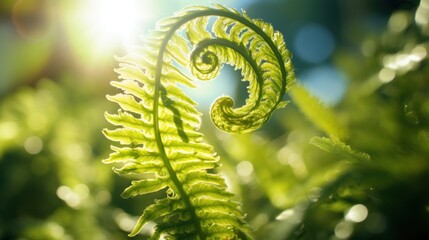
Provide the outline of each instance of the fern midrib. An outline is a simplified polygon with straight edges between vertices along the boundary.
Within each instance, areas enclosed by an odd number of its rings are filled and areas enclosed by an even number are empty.
[[[186,206],[190,211],[191,217],[196,224],[198,234],[201,239],[205,239],[205,235],[198,217],[195,208],[191,202],[189,197],[178,178],[176,173],[170,163],[163,144],[158,119],[159,97],[161,85],[161,80],[162,66],[164,62],[163,58],[168,43],[175,32],[185,23],[195,18],[207,16],[220,16],[230,18],[235,20],[250,28],[263,38],[268,44],[278,59],[279,63],[283,63],[283,59],[279,51],[268,35],[264,32],[255,24],[249,20],[241,16],[233,14],[224,10],[210,9],[203,11],[192,13],[178,21],[172,26],[165,36],[160,46],[160,50],[158,54],[156,63],[155,82],[154,102],[153,111],[154,130],[155,134],[156,142],[160,155],[172,181],[178,191]],[[286,90],[286,70],[284,64],[279,64],[282,75],[282,87],[279,96],[283,96]],[[277,100],[276,105],[280,103],[282,99],[279,97]],[[275,110],[273,108],[270,113]]]

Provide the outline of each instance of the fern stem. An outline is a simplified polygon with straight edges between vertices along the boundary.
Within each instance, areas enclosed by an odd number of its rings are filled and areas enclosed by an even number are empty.
[[[163,62],[164,53],[166,49],[168,42],[177,29],[174,29],[169,31],[167,35],[162,42],[156,63],[155,84],[154,98],[153,115],[154,127],[156,142],[161,157],[170,177],[178,192],[178,194],[184,202],[186,206],[186,208],[190,210],[191,217],[196,224],[197,232],[201,240],[205,239],[204,233],[200,222],[193,205],[191,202],[189,197],[182,185],[167,156],[163,142],[161,136],[159,125],[159,117],[158,113],[159,101],[161,89],[161,75]]]

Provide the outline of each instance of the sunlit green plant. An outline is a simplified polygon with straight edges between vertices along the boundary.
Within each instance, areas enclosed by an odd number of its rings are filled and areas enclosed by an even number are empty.
[[[229,193],[224,179],[216,171],[219,159],[211,146],[205,142],[203,135],[197,131],[200,126],[200,114],[195,108],[196,103],[183,93],[177,84],[193,87],[193,80],[181,72],[185,68],[189,68],[192,74],[201,80],[208,80],[216,77],[224,63],[232,65],[241,71],[244,80],[249,82],[248,92],[250,96],[242,107],[234,107],[234,101],[229,97],[221,97],[211,106],[211,117],[215,126],[224,131],[234,133],[250,132],[259,128],[268,120],[274,110],[287,105],[281,98],[295,80],[289,53],[286,48],[282,35],[273,29],[271,25],[260,20],[253,20],[243,13],[217,5],[213,8],[203,7],[190,7],[172,17],[159,21],[156,31],[150,33],[143,42],[143,46],[132,49],[128,55],[120,58],[120,68],[116,69],[122,81],[113,81],[112,85],[124,91],[107,98],[122,107],[117,114],[106,114],[106,119],[118,128],[111,130],[104,130],[104,134],[110,139],[120,143],[121,147],[112,147],[114,152],[103,162],[119,164],[113,168],[117,173],[134,175],[138,178],[122,193],[125,198],[165,190],[166,196],[145,209],[131,235],[135,236],[148,221],[157,221],[156,229],[152,238],[157,239],[164,235],[180,239],[244,239],[251,238],[251,234],[238,203],[233,200],[233,194]]]

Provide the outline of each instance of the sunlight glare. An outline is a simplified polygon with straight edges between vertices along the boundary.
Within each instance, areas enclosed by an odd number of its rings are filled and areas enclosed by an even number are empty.
[[[144,5],[140,2],[136,0],[125,0],[121,1],[117,0],[91,0],[86,7],[86,11],[84,11],[84,20],[91,32],[91,35],[97,40],[98,44],[102,44],[104,46],[117,43],[130,44],[136,40],[138,34],[142,30],[138,28],[141,27],[145,21],[151,18],[151,7],[147,5],[150,2],[144,2]]]

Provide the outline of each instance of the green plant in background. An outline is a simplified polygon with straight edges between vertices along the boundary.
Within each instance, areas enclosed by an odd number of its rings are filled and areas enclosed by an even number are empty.
[[[106,114],[106,119],[111,123],[120,127],[113,130],[104,130],[104,134],[111,140],[118,142],[125,147],[111,147],[114,151],[104,163],[121,163],[113,169],[120,174],[131,174],[139,176],[123,193],[124,197],[130,197],[166,189],[167,196],[146,208],[131,235],[136,235],[147,222],[156,220],[157,224],[153,239],[157,239],[164,234],[180,239],[188,238],[197,239],[219,239],[249,238],[250,234],[245,222],[239,204],[233,201],[223,178],[214,171],[218,164],[218,159],[211,146],[206,143],[202,134],[196,132],[200,126],[200,113],[194,108],[196,104],[179,89],[177,83],[192,87],[192,80],[180,72],[179,67],[189,67],[192,73],[203,81],[216,77],[223,63],[232,65],[241,70],[244,80],[249,81],[249,97],[244,106],[233,109],[234,103],[230,97],[221,97],[213,105],[211,111],[212,120],[217,127],[225,131],[235,133],[249,132],[262,126],[269,118],[275,109],[285,106],[286,102],[282,102],[283,95],[294,80],[289,54],[286,48],[281,34],[273,30],[272,26],[259,20],[252,20],[245,14],[218,5],[214,8],[198,7],[190,7],[170,18],[165,19],[158,23],[157,30],[149,35],[144,41],[143,47],[132,50],[127,56],[120,58],[121,66],[117,71],[123,80],[111,84],[125,92],[107,98],[121,106],[117,114]],[[206,28],[211,20],[211,32]]]
[[[105,221],[112,221],[111,208],[107,207],[110,203],[111,180],[108,169],[100,167],[96,160],[98,154],[102,152],[98,130],[102,123],[89,120],[101,114],[105,104],[97,102],[89,95],[76,86],[75,82],[66,80],[58,84],[44,78],[38,85],[36,89],[28,88],[23,88],[3,101],[0,107],[0,187],[1,191],[0,208],[0,239],[86,239],[88,235],[96,239],[103,239],[119,230],[113,230],[109,235],[99,222],[99,217],[104,216]],[[81,101],[90,104],[94,108],[88,109]]]

